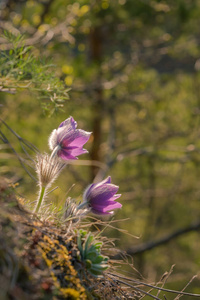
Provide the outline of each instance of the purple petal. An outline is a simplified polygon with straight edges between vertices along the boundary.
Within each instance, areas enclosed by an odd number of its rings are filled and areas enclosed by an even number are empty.
[[[91,133],[81,130],[74,130],[73,128],[69,127],[62,127],[64,128],[60,128],[57,130],[58,138],[58,143],[63,147],[71,146],[82,147],[88,140],[91,134]]]
[[[63,145],[65,146],[69,145],[70,142],[74,140],[76,136],[76,132],[74,128],[73,127],[69,125],[70,126],[67,126],[61,127],[57,129],[57,140],[60,145],[61,145],[65,144]]]
[[[108,183],[109,184],[111,184],[111,176],[108,176],[107,178],[100,182],[95,184],[95,188],[100,187],[98,186],[103,186]]]
[[[89,153],[88,152],[86,149],[82,149],[75,146],[67,146],[66,149],[64,146],[64,148],[62,147],[61,151],[65,151],[63,152],[68,153],[72,155],[73,156],[78,156],[85,153]]]
[[[117,208],[121,208],[122,206],[122,204],[118,202],[112,201],[105,201],[105,202],[100,204],[99,202],[98,204],[96,203],[90,206],[93,208],[93,209],[104,212],[110,210]]]
[[[70,141],[69,142],[70,146],[76,146],[81,147],[89,140],[91,133],[89,132],[87,132],[83,130],[79,129],[80,130],[76,130],[74,137],[74,139]]]
[[[66,126],[68,127],[69,125],[71,128],[71,125],[73,129],[76,129],[77,125],[77,122],[72,118],[74,117],[70,117],[64,121],[60,124],[58,128]]]
[[[97,186],[107,184],[105,183],[111,184],[111,176],[108,176],[107,178],[100,182],[96,184]]]
[[[95,189],[99,186],[101,186],[105,184],[106,183],[111,183],[111,178],[109,175],[106,179],[96,184],[92,184],[89,186],[88,187],[85,191],[83,197],[83,198],[85,202],[88,198],[89,199],[91,191],[94,189]]]
[[[77,149],[73,149],[70,151],[71,155],[76,156],[78,156],[82,154],[88,153],[89,152],[85,149],[83,149],[75,148]]]
[[[60,149],[57,154],[58,156],[64,160],[74,160],[78,158],[76,157],[72,155],[71,156],[71,152],[70,154],[69,152],[62,149]]]
[[[107,183],[109,184],[105,183],[107,184],[97,184],[95,188],[95,192],[97,195],[101,193],[102,191],[109,192],[113,193],[114,194],[118,191],[119,187],[119,186],[113,184]]]
[[[95,185],[96,184],[92,184],[88,186],[84,192],[83,197],[83,201],[86,201],[88,198],[88,194],[89,196],[90,192]]]
[[[91,206],[92,208],[92,210],[98,211],[102,213],[104,213],[111,210],[118,208],[120,208],[123,206],[118,202],[110,201],[106,201],[104,204],[100,205],[101,204],[96,204]]]
[[[104,184],[103,186],[101,185],[94,187],[93,187],[88,195],[88,200],[91,202],[95,202],[95,203],[104,201],[108,200],[114,196],[118,190],[119,187],[115,185],[111,184]]]
[[[70,130],[64,130],[63,128],[63,132],[60,132],[59,135],[59,143],[64,147],[71,146],[75,146],[80,148],[81,147],[88,141],[91,134],[91,133],[81,130],[74,130],[76,131]]]
[[[121,197],[121,194],[117,194],[115,195],[111,198],[108,200],[113,201],[114,201],[120,197]]]
[[[121,208],[122,206],[122,204],[118,202],[112,201],[108,201],[103,204],[107,205],[103,208],[103,212],[109,211],[117,208]]]
[[[111,185],[111,176],[109,176],[105,179],[105,183],[110,183]]]

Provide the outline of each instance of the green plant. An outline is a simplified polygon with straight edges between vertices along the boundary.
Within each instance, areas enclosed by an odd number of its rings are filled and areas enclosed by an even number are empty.
[[[81,230],[79,230],[77,240],[78,249],[79,249],[82,262],[84,262],[86,268],[89,273],[96,277],[101,277],[104,270],[105,271],[108,267],[108,257],[102,255],[101,252],[102,242],[97,241],[93,235],[92,236],[91,232],[87,233],[87,231]]]

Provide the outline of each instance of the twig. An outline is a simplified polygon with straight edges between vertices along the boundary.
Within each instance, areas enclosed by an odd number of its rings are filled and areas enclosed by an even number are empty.
[[[118,279],[115,279],[116,281],[132,288],[137,291],[138,291],[143,294],[147,295],[152,298],[157,300],[161,300],[161,299],[155,296],[150,294],[147,292],[143,290],[128,283]],[[113,280],[114,280],[112,277],[110,278]]]
[[[131,281],[137,284],[141,284],[145,286],[149,286],[148,287],[163,291],[171,293],[179,294],[184,295],[198,297],[200,297],[200,294],[186,293],[188,292],[179,291],[168,289],[163,288],[159,287],[153,285],[138,281],[139,280],[134,280],[134,279],[121,276],[117,274],[114,274],[108,273],[109,275],[119,277],[117,278],[121,278],[125,280]],[[189,283],[190,285],[191,280],[186,286],[184,289],[188,286]],[[195,276],[191,279],[193,280],[196,276]]]
[[[173,269],[175,265],[172,265],[172,266],[169,272],[168,271],[165,277],[165,274],[162,276],[161,281],[163,281],[161,288],[162,287],[163,288],[170,275],[172,274],[173,270]],[[159,295],[161,291],[162,290],[158,290],[157,296],[159,296]],[[164,276],[164,281],[163,279]]]
[[[163,245],[180,236],[190,232],[200,230],[200,223],[198,220],[197,222],[191,223],[191,225],[187,227],[179,229],[168,235],[157,240],[148,242],[142,244],[128,249],[127,252],[128,254],[133,255],[141,253],[143,253],[161,245]]]
[[[189,285],[197,276],[196,275],[191,278],[191,279],[182,290],[179,294],[180,295],[176,295],[178,296],[173,300],[179,300],[181,296],[182,298],[183,294],[182,293]]]
[[[9,141],[6,137],[2,132],[0,129],[0,135],[2,136],[1,138],[4,142],[4,143],[8,144],[10,148],[14,153],[17,157],[20,163],[25,170],[31,178],[35,181],[37,181],[36,179],[29,171],[26,167],[24,163],[23,164],[23,160],[18,154],[12,146]]]

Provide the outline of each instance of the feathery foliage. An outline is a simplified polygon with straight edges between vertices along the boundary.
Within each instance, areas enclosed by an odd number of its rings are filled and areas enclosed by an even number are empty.
[[[51,115],[61,109],[62,109],[64,102],[69,98],[68,93],[69,90],[61,79],[55,75],[55,65],[47,61],[43,58],[36,58],[33,52],[33,46],[26,46],[24,42],[24,36],[20,35],[14,36],[10,31],[5,31],[3,36],[9,44],[9,49],[1,49],[0,56],[0,72],[1,76],[0,81],[0,91],[11,93],[15,93],[17,90],[26,89],[30,92],[34,93],[40,99],[43,110],[49,115]]]

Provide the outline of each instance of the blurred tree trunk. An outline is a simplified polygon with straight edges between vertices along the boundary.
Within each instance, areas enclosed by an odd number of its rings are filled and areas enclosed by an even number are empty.
[[[94,160],[99,161],[100,159],[100,148],[102,132],[103,107],[103,91],[101,83],[101,72],[100,68],[102,55],[102,44],[101,27],[94,27],[91,31],[89,36],[90,40],[91,59],[91,63],[93,63],[97,64],[98,68],[98,73],[96,78],[94,96],[95,98],[92,104],[92,114],[93,138],[93,142],[90,154],[91,160]],[[91,180],[93,180],[97,173],[98,169],[96,166],[92,166],[91,169]]]
[[[155,173],[156,153],[156,149],[154,149],[154,153],[149,157],[147,161],[148,169],[148,188],[149,192],[148,199],[148,215],[147,217],[143,235],[143,242],[147,241],[154,240],[153,239],[155,232],[155,222],[156,214],[155,216],[156,206],[156,201],[155,203],[156,198],[155,194],[156,188],[156,177]],[[146,259],[145,254],[141,252],[141,253],[138,254],[137,263],[137,268],[142,275],[147,276],[146,271]]]

